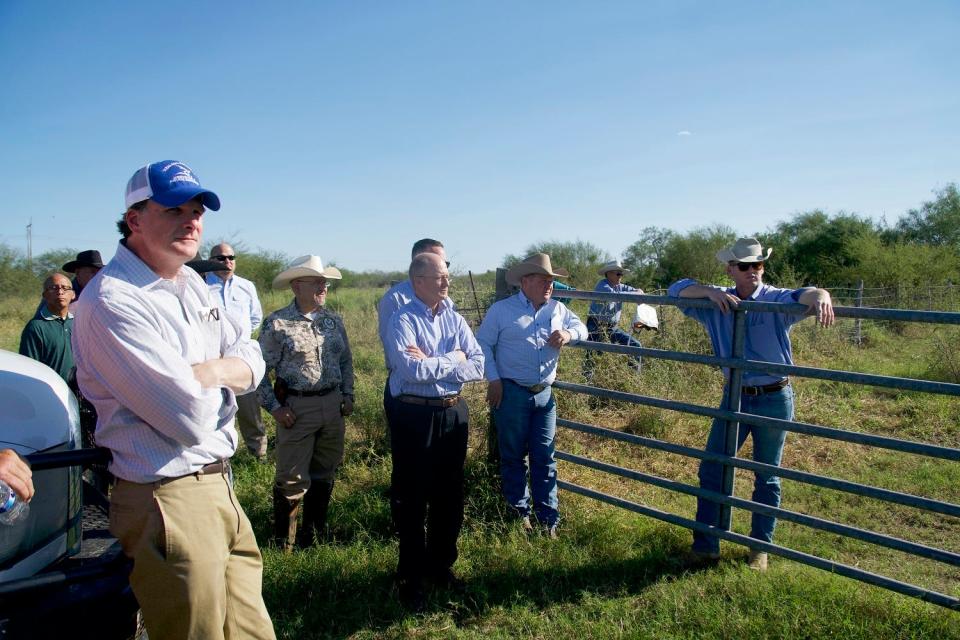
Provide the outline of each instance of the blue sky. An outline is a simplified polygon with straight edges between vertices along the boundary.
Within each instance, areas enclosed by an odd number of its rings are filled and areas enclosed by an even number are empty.
[[[361,2],[71,2],[0,0],[0,186],[5,197],[0,242],[24,250],[26,224],[33,219],[34,253],[65,247],[114,253],[124,185],[137,166],[161,159],[184,160],[223,201],[223,210],[207,214],[204,240],[232,239],[246,246],[289,254],[316,253],[349,269],[405,269],[412,241],[428,235],[443,240],[457,271],[484,271],[535,242],[586,240],[617,256],[649,225],[681,230],[722,222],[744,234],[766,228],[803,210],[849,211],[893,221],[960,175],[960,2]]]

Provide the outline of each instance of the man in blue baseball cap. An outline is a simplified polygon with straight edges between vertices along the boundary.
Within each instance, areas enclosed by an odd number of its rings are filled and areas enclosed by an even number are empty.
[[[205,209],[220,209],[219,197],[202,186],[193,171],[181,162],[165,161],[148,165],[135,172],[125,191],[126,211],[118,226],[123,235],[114,257],[86,287],[75,313],[83,319],[76,323],[73,344],[79,388],[97,409],[96,442],[112,452],[109,470],[118,479],[110,497],[110,529],[134,563],[129,579],[151,638],[276,638],[262,596],[262,559],[250,524],[233,491],[229,461],[239,443],[233,420],[237,410],[236,395],[254,392],[266,368],[257,342],[227,317],[200,276],[184,264],[197,254]]]

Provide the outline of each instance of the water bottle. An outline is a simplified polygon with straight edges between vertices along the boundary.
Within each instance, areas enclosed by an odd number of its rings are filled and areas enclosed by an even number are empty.
[[[24,520],[27,518],[29,511],[29,505],[18,497],[5,481],[0,480],[0,524],[5,525],[12,525]]]

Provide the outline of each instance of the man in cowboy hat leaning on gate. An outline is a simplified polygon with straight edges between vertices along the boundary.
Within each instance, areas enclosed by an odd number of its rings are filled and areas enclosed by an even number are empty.
[[[534,512],[540,525],[550,537],[556,537],[559,518],[556,463],[554,456],[556,425],[556,407],[551,385],[555,379],[560,349],[572,341],[586,339],[587,329],[577,316],[562,303],[551,299],[554,277],[565,275],[553,270],[548,254],[539,253],[528,257],[508,270],[506,277],[508,284],[521,287],[519,293],[491,305],[478,331],[477,338],[486,360],[487,400],[495,415],[501,459],[502,490],[505,498],[522,520],[526,529],[530,531],[531,490],[527,485],[527,456]]]
[[[683,279],[670,286],[667,294],[674,297],[711,299],[717,308],[683,308],[683,313],[705,325],[716,356],[732,358],[733,314],[728,312],[742,300],[802,304],[816,314],[817,322],[825,327],[833,324],[834,314],[830,295],[826,290],[812,287],[793,290],[773,287],[762,282],[764,264],[773,251],[769,248],[765,251],[755,238],[741,238],[732,246],[718,252],[717,257],[736,286],[728,288],[699,284],[691,279]],[[755,312],[747,317],[745,352],[746,359],[793,365],[789,330],[805,316],[782,313]],[[742,380],[741,412],[788,420],[793,420],[793,390],[787,377],[762,371],[745,371]],[[786,437],[786,431],[740,423],[737,442],[738,451],[749,434],[753,433],[753,457],[755,461],[779,466]],[[752,501],[776,507],[780,504],[780,477],[756,474]],[[716,560],[719,556],[719,539],[695,531],[690,560],[697,562]],[[715,492],[721,492],[722,465],[702,460],[699,471],[700,487]],[[750,537],[772,543],[776,517],[753,513]],[[726,421],[714,419],[705,450],[723,454]],[[697,499],[697,522],[718,526],[719,506],[709,500]],[[751,550],[749,561],[751,568],[766,570],[767,553]],[[724,368],[724,374],[729,384],[729,370]]]
[[[642,347],[641,343],[619,327],[623,303],[619,301],[593,301],[590,305],[586,324],[589,334],[588,340],[596,342],[608,342],[633,347]],[[632,293],[643,294],[643,290],[621,283],[626,270],[618,259],[606,263],[598,269],[598,274],[604,277],[596,284],[594,291],[612,293]],[[584,373],[588,380],[592,378],[594,353],[587,352]],[[635,356],[634,360],[637,371],[641,368],[641,356]]]
[[[345,428],[344,416],[352,414],[354,383],[352,357],[342,317],[324,306],[329,281],[342,279],[338,268],[324,266],[319,256],[307,255],[296,259],[273,280],[273,288],[279,289],[289,286],[295,297],[291,303],[269,315],[263,323],[259,339],[267,370],[276,372],[273,387],[265,374],[258,389],[261,405],[275,417],[277,426],[276,467],[274,494],[274,536],[279,546],[289,551],[297,541],[302,547],[312,544],[315,535],[323,537],[336,469],[343,460]],[[297,520],[302,502],[303,508],[303,527],[297,537]]]

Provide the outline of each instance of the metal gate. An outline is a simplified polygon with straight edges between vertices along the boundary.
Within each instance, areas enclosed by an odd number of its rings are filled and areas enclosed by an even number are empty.
[[[732,508],[739,508],[959,567],[960,554],[833,521],[739,498],[733,494],[735,469],[744,469],[953,517],[960,517],[960,505],[793,469],[768,465],[735,456],[737,432],[740,423],[773,428],[944,460],[960,461],[960,449],[850,431],[815,424],[764,417],[739,412],[743,370],[747,370],[960,397],[960,385],[956,384],[747,360],[744,356],[746,317],[747,313],[786,313],[804,315],[805,305],[743,301],[734,312],[733,357],[725,358],[682,352],[590,342],[573,345],[591,351],[601,351],[728,368],[732,371],[721,409],[560,381],[553,384],[556,389],[728,421],[724,455],[558,417],[558,426],[585,433],[723,465],[722,492],[712,492],[694,486],[557,450],[556,459],[712,501],[720,507],[720,526],[714,527],[565,481],[558,482],[563,489],[663,521],[786,558],[959,611],[958,598],[776,544],[768,543],[731,531]],[[834,307],[836,317],[956,325],[960,324],[960,313],[845,307]],[[714,307],[710,300],[565,290],[562,296],[579,299],[704,308]]]

